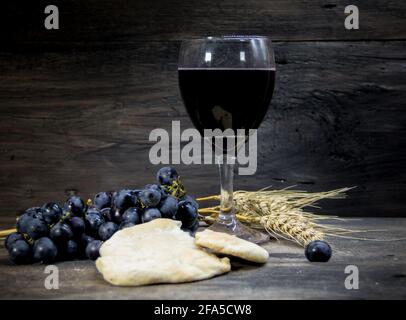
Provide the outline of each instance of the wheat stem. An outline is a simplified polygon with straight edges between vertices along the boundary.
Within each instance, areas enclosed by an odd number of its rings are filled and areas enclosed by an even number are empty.
[[[0,233],[0,237],[5,237],[12,233],[16,232],[18,231],[14,228],[10,228],[12,229],[1,230]]]

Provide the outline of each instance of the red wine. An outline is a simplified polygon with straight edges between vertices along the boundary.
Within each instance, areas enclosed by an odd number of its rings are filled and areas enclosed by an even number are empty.
[[[275,75],[275,70],[269,69],[179,69],[179,84],[183,100],[190,117],[197,129],[202,133],[204,129],[253,129],[258,128],[266,113],[272,97],[274,87]]]

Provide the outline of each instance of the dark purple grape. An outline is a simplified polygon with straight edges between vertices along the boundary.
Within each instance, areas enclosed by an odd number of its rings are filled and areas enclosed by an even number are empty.
[[[72,196],[68,198],[64,206],[64,208],[68,210],[75,216],[77,216],[82,217],[84,214],[87,208],[87,206],[83,200],[78,196]]]
[[[9,256],[11,260],[12,261],[16,264],[26,264],[31,262],[32,250],[29,244],[24,240],[18,240],[13,243],[10,246],[8,252],[9,250]]]
[[[312,241],[306,246],[305,251],[305,255],[307,259],[311,262],[326,262],[331,258],[332,254],[332,250],[330,246],[327,242],[319,240],[316,240]]]
[[[99,256],[99,252],[100,248],[103,243],[102,241],[98,240],[94,240],[87,245],[86,250],[86,256],[91,260],[96,260]]]
[[[161,196],[160,191],[152,189],[145,189],[141,191],[138,196],[141,203],[146,207],[154,207],[158,205],[161,199]]]
[[[138,197],[130,190],[128,189],[124,189],[114,193],[112,199],[112,206],[115,212],[117,212],[118,211],[121,215],[126,210],[131,207],[133,207],[137,206]]]
[[[153,220],[159,218],[161,218],[161,214],[159,210],[155,208],[149,208],[145,210],[142,215],[142,222],[145,223]]]
[[[105,221],[101,215],[97,214],[87,214],[85,218],[86,233],[94,237],[98,237],[98,231],[100,227]]]
[[[190,202],[186,201],[180,201],[178,204],[178,209],[175,216],[176,220],[178,220],[182,221],[182,227],[187,227],[198,218],[198,212],[197,210]]]
[[[131,207],[124,212],[121,218],[121,224],[131,223],[134,225],[141,223],[141,219],[142,211],[140,208],[135,207]]]
[[[187,201],[191,203],[196,209],[199,209],[199,205],[197,201],[192,197],[189,195],[185,195],[179,200],[183,201]]]
[[[44,237],[48,236],[49,230],[47,225],[45,221],[40,219],[38,219],[32,218],[28,223],[25,233],[31,238],[35,240]]]
[[[99,231],[99,236],[101,240],[105,241],[111,238],[118,229],[118,225],[112,222],[106,222],[100,226]]]
[[[83,219],[75,216],[70,219],[69,222],[68,222],[71,228],[74,235],[74,237],[78,238],[79,237],[85,232],[85,223]]]
[[[162,167],[157,173],[157,179],[158,183],[162,185],[171,186],[173,182],[174,181],[178,179],[178,174],[174,168],[170,167]]]
[[[10,247],[10,245],[19,240],[25,240],[22,234],[16,232],[8,235],[5,240],[5,246],[8,251]]]
[[[62,214],[62,208],[56,203],[52,202],[48,202],[42,206],[42,214],[47,224],[50,225],[56,223],[61,218]]]
[[[162,217],[165,218],[173,219],[178,209],[178,201],[175,197],[171,196],[167,196],[166,198],[159,203],[158,208],[161,213]]]
[[[73,238],[73,234],[72,230],[68,224],[60,222],[59,222],[53,226],[50,231],[50,237],[57,245],[64,244]]]
[[[36,240],[33,246],[33,257],[34,261],[38,262],[47,263],[51,263],[56,259],[57,255],[58,252],[57,247],[51,239],[47,237],[43,237],[37,240]]]
[[[97,194],[96,194],[93,202],[94,206],[100,210],[106,208],[110,208],[111,204],[111,194],[108,192],[101,192]]]

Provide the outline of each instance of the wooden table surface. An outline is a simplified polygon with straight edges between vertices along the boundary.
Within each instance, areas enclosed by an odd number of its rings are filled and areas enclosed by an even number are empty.
[[[91,261],[78,261],[58,263],[60,286],[59,290],[47,290],[44,286],[44,265],[15,266],[8,262],[5,247],[0,247],[0,299],[7,299],[214,299],[383,299],[406,299],[406,260],[405,241],[366,241],[329,238],[334,251],[332,259],[327,263],[310,263],[305,259],[302,248],[285,241],[271,241],[263,246],[270,252],[269,262],[263,266],[248,265],[240,262],[233,263],[233,270],[228,274],[199,282],[180,284],[165,284],[137,287],[115,287],[104,281]],[[365,218],[363,219],[349,219],[346,223],[341,222],[337,225],[352,229],[385,230],[380,232],[371,232],[362,235],[382,239],[406,238],[406,218]],[[347,290],[344,285],[346,275],[343,271],[347,265],[356,265],[359,269],[359,290]]]

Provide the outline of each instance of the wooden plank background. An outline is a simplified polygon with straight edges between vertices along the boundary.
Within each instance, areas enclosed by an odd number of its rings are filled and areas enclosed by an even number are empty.
[[[351,1],[360,8],[360,29],[351,31],[344,29],[344,8],[348,1],[261,0],[191,1],[124,1],[84,1],[53,1],[60,9],[60,30],[48,31],[43,26],[45,2],[8,1],[3,5],[0,22],[0,201],[1,213],[11,225],[16,214],[25,208],[51,200],[63,201],[69,192],[77,191],[86,198],[98,191],[141,185],[153,181],[157,167],[149,163],[148,152],[152,144],[147,140],[150,130],[157,127],[170,128],[172,120],[181,120],[182,127],[192,127],[181,102],[177,82],[177,53],[181,39],[210,34],[253,34],[270,35],[275,43],[277,70],[276,87],[270,110],[259,131],[258,173],[254,176],[237,177],[236,188],[257,189],[270,185],[279,188],[295,185],[311,192],[346,186],[357,186],[346,200],[322,202],[323,212],[348,216],[406,216],[406,176],[404,168],[406,150],[406,2],[385,0]],[[216,166],[180,165],[179,169],[190,192],[195,195],[212,194],[218,187]]]
[[[181,40],[192,36],[222,34],[257,34],[268,35],[278,41],[353,40],[405,40],[405,28],[406,2],[399,0],[370,0],[366,1],[326,0],[225,0],[221,1],[205,0],[140,0],[136,1],[124,0],[88,0],[84,1],[64,0],[51,1],[59,7],[61,28],[56,32],[46,31],[43,24],[44,8],[50,2],[42,0],[33,1],[14,0],[4,2],[1,34],[11,43],[44,43],[53,44],[57,42],[107,42],[112,43],[142,41],[160,41]],[[349,31],[344,28],[344,7],[350,4],[357,5],[360,10],[360,30]]]

